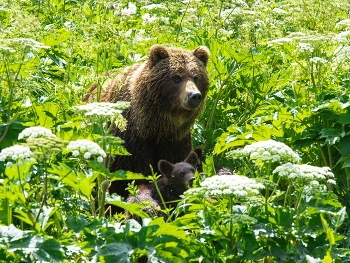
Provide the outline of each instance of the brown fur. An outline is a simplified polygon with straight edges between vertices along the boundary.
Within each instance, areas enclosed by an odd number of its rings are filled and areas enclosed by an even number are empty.
[[[174,163],[179,162],[185,158],[192,149],[190,128],[203,109],[209,84],[208,75],[206,68],[209,57],[209,52],[206,47],[199,47],[193,51],[176,48],[166,48],[160,45],[154,45],[149,52],[149,56],[146,62],[129,67],[119,79],[122,83],[114,80],[101,94],[101,101],[113,102],[117,100],[130,101],[131,106],[122,113],[128,121],[127,131],[121,132],[115,128],[112,132],[114,135],[120,137],[125,141],[124,146],[132,154],[128,156],[116,156],[109,169],[113,172],[120,169],[150,175],[150,164],[157,172],[157,164],[162,158]],[[112,182],[109,193],[117,193],[123,197],[127,196],[126,186],[127,182]],[[84,100],[89,102],[93,101],[97,89],[96,85],[90,88]],[[194,101],[192,94],[199,94],[196,105]]]
[[[172,202],[180,199],[180,196],[188,189],[194,178],[194,174],[201,157],[201,150],[200,152],[200,156],[197,155],[199,147],[195,150],[190,152],[190,153],[184,161],[176,164],[172,164],[165,160],[160,160],[158,164],[158,168],[162,174],[161,178],[156,181],[161,194],[169,209],[171,207],[173,208],[177,206],[178,202]],[[130,196],[127,198],[126,202],[131,203],[140,203],[139,201],[146,202],[151,203],[151,207],[144,210],[151,216],[161,216],[167,219],[166,214],[158,209],[158,207],[163,210],[166,208],[163,205],[160,197],[153,183],[146,183],[138,186],[137,198]],[[132,214],[130,217],[136,219],[141,225],[142,221],[141,218]],[[125,214],[129,214],[127,210]]]

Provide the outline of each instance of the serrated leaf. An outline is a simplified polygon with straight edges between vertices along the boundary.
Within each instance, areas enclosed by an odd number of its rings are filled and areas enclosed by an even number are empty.
[[[143,218],[150,218],[150,215],[141,210],[146,207],[145,206],[141,204],[130,203],[126,203],[121,201],[107,201],[107,204],[110,204],[115,205],[128,211],[132,214],[139,216]]]
[[[115,242],[102,246],[100,250],[99,255],[105,257],[104,259],[106,263],[110,262],[111,263],[124,263],[131,262],[130,260],[130,256],[128,255],[131,255],[134,249],[131,245],[125,242]]]
[[[110,177],[111,181],[122,180],[130,180],[147,179],[142,174],[130,172],[130,171],[119,170],[113,173],[110,173]]]
[[[348,114],[344,114],[339,118],[338,122],[343,125],[345,125],[350,124],[350,113],[346,113]]]
[[[324,218],[322,214],[320,214],[322,224],[328,240],[329,240],[330,245],[334,245],[335,244],[335,240],[334,235],[332,229],[330,229],[327,222]]]

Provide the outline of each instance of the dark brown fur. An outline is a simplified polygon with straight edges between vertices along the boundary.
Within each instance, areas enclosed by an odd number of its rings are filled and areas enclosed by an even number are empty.
[[[112,172],[120,169],[150,175],[150,165],[157,171],[158,160],[165,159],[172,163],[183,161],[192,149],[190,128],[203,109],[209,83],[206,68],[210,52],[204,47],[199,47],[193,51],[176,48],[166,48],[160,45],[155,45],[150,49],[148,61],[134,65],[126,69],[125,73],[119,79],[124,82],[121,86],[118,81],[112,82],[101,94],[101,101],[113,102],[117,100],[130,101],[131,106],[122,113],[129,122],[126,131],[122,132],[115,128],[112,132],[114,135],[122,138],[125,142],[124,146],[132,154],[129,156],[117,156],[109,168]],[[110,193],[117,193],[125,198],[128,194],[126,190],[127,182],[119,181],[111,184]],[[199,105],[194,105],[189,99],[190,93],[200,93],[201,97]],[[96,85],[91,87],[84,100],[91,102],[96,92]]]
[[[194,174],[200,159],[202,155],[198,156],[197,154],[199,147],[195,151],[191,151],[190,153],[184,161],[176,164],[172,164],[165,160],[160,160],[158,164],[158,168],[162,174],[161,178],[156,181],[161,194],[168,208],[173,208],[177,206],[178,202],[172,202],[180,199],[180,196],[188,189],[194,178]],[[146,183],[138,186],[137,198],[130,196],[127,198],[126,202],[131,203],[141,203],[138,201],[145,201],[151,203],[151,207],[144,210],[151,216],[161,216],[167,219],[166,214],[158,209],[156,208],[158,207],[163,210],[165,209],[155,186],[153,183]],[[142,222],[140,217],[133,215],[129,216],[135,219],[141,224]]]

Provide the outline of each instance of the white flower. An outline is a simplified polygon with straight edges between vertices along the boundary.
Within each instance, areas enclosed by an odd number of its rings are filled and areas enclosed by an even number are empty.
[[[316,185],[320,183],[325,183],[327,180],[335,184],[334,180],[327,178],[334,178],[334,174],[331,172],[329,167],[318,167],[305,164],[300,165],[296,164],[287,163],[277,167],[273,172],[278,174],[280,176],[285,177],[288,179],[293,180],[293,182],[299,183],[303,185]]]
[[[98,161],[106,157],[106,154],[100,147],[97,143],[84,139],[74,141],[70,142],[66,149],[69,151],[72,151],[72,155],[75,157],[79,156],[81,153],[85,159],[89,159],[92,157],[96,157]],[[91,154],[93,150],[94,154]]]
[[[277,39],[269,41],[268,44],[270,47],[273,43],[274,44],[282,45],[287,42],[291,42],[294,40],[290,38],[279,38],[281,39]]]
[[[227,153],[227,155],[235,159],[236,158],[248,157],[254,161],[258,164],[262,164],[266,162],[299,162],[300,158],[296,153],[294,153],[292,149],[283,143],[272,140],[266,141],[261,141],[253,143],[244,147],[243,150],[235,150]]]
[[[328,61],[319,57],[312,57],[314,58],[310,58],[310,62],[312,62],[316,64],[326,64],[327,62]]]
[[[123,8],[121,11],[122,15],[125,16],[130,16],[134,14],[136,14],[137,8],[136,10],[136,5],[130,2],[129,1],[128,6],[127,8]]]
[[[151,5],[143,6],[142,9],[149,9],[147,10],[158,9],[156,8],[161,9],[166,9],[165,5],[161,4],[149,4]]]
[[[72,23],[68,21],[67,20],[64,24],[64,26],[68,28],[71,27]]]
[[[287,14],[288,12],[282,9],[278,8],[274,8],[272,11],[275,13],[280,14]]]
[[[30,148],[20,145],[13,145],[15,146],[8,147],[3,149],[0,153],[0,161],[10,160],[7,162],[7,166],[12,167],[12,164],[17,162],[18,165],[22,164],[22,166],[24,162],[32,162],[34,158],[30,158],[35,155],[34,154],[30,149]]]
[[[301,52],[313,52],[314,50],[314,48],[312,47],[310,43],[299,43],[297,47],[299,48]]]
[[[350,19],[345,19],[347,20],[343,20],[341,21],[336,23],[335,27],[337,28],[346,27],[350,27]]]
[[[86,152],[84,155],[85,160],[86,159],[90,159],[92,154],[90,152]]]
[[[217,175],[210,177],[206,178],[205,180],[200,183],[200,187],[191,189],[185,192],[186,195],[201,195],[204,193],[211,195],[233,196],[238,198],[243,197],[250,195],[259,195],[259,189],[263,189],[265,185],[258,183],[253,179],[247,177],[234,174],[235,175],[223,175],[219,176]]]
[[[33,138],[44,137],[48,137],[55,136],[50,129],[38,126],[35,126],[24,129],[20,134],[19,133],[18,140],[20,140],[24,138]]]
[[[155,15],[151,16],[149,15],[151,14],[147,13],[142,16],[143,22],[143,24],[150,24],[154,22],[158,19]]]
[[[103,102],[93,102],[95,103],[91,103],[84,105],[78,105],[71,108],[75,110],[82,113],[86,116],[113,116],[117,114],[121,114],[123,110],[129,106],[129,102],[119,102],[115,103]]]
[[[103,162],[103,158],[100,156],[98,157],[97,158],[97,162],[103,163],[101,162]]]
[[[335,185],[336,183],[336,181],[332,179],[328,179],[327,182],[327,183]]]

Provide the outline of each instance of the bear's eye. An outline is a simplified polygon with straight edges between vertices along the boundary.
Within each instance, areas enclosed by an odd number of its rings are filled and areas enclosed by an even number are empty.
[[[182,177],[186,174],[182,171],[179,173],[180,177]]]
[[[181,76],[177,75],[176,74],[173,78],[173,81],[176,83],[180,83],[182,80]]]
[[[199,79],[199,77],[198,76],[194,76],[193,79],[195,83],[197,83]]]

